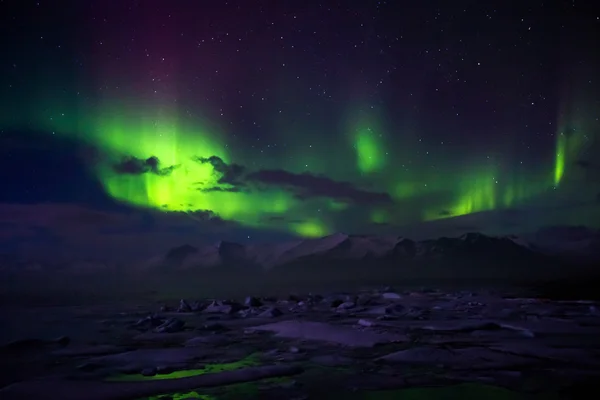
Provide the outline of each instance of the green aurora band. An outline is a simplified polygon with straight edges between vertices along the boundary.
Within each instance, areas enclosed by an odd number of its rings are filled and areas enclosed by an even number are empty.
[[[563,105],[559,114],[558,129],[556,136],[555,165],[554,166],[554,185],[557,186],[561,183],[565,175],[567,165],[572,165],[577,159],[584,149],[585,145],[588,140],[585,118],[581,112],[576,112],[569,110]]]
[[[112,100],[88,109],[78,106],[75,119],[59,111],[67,109],[64,104],[45,104],[35,118],[27,115],[29,122],[33,119],[37,127],[88,143],[99,149],[103,156],[89,167],[112,198],[131,205],[168,212],[191,212],[208,209],[219,217],[248,227],[273,229],[291,232],[304,237],[318,237],[340,230],[331,216],[366,207],[352,203],[351,199],[327,198],[301,199],[285,187],[265,186],[259,190],[213,191],[203,190],[219,185],[221,176],[210,163],[197,163],[197,158],[220,157],[224,162],[244,165],[252,173],[252,160],[249,155],[234,150],[233,144],[226,141],[228,132],[201,119],[193,119],[173,109],[133,102]],[[378,204],[367,208],[365,219],[377,224],[403,225],[519,206],[527,201],[557,189],[569,175],[569,166],[574,164],[583,145],[583,120],[563,111],[556,138],[554,165],[545,165],[538,168],[507,169],[488,159],[469,159],[458,167],[443,155],[438,156],[437,163],[444,166],[443,170],[430,168],[424,163],[406,167],[403,161],[425,144],[407,142],[399,154],[388,155],[387,132],[376,116],[356,118],[346,125],[346,137],[351,139],[349,146],[338,145],[330,159],[312,154],[303,155],[301,149],[291,146],[288,150],[294,157],[267,157],[260,168],[282,168],[294,173],[324,174],[330,163],[336,164],[327,176],[335,180],[351,182],[357,187],[367,190],[388,193],[394,201],[390,204]],[[115,172],[114,165],[131,156],[144,160],[154,156],[159,159],[161,168],[173,167],[170,174],[124,174]],[[304,170],[298,168],[300,158],[308,161]],[[457,152],[457,159],[465,157]]]

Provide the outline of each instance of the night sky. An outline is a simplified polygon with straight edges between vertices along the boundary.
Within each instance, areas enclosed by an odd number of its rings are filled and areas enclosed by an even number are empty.
[[[0,0],[0,159],[3,185],[0,194],[0,248],[45,252],[52,249],[112,251],[131,254],[189,242],[224,239],[246,242],[282,240],[296,236],[316,237],[333,233],[398,234],[417,238],[473,231],[523,233],[548,225],[600,225],[600,75],[599,62],[600,16],[577,1],[495,1],[347,1],[59,0]]]

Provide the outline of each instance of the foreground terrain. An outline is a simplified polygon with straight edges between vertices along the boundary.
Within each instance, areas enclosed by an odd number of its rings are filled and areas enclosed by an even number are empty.
[[[480,398],[501,399],[558,399],[587,398],[600,374],[600,305],[592,301],[528,298],[487,290],[478,291],[398,290],[389,288],[332,294],[307,294],[241,299],[237,301],[192,299],[166,304],[34,307],[5,306],[1,316],[4,332],[0,349],[0,396],[3,400],[48,398],[68,400],[159,399],[327,399],[334,395],[352,399]]]

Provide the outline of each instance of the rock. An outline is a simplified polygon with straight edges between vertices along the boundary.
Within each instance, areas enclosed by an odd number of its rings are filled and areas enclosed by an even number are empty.
[[[394,315],[398,316],[403,315],[407,313],[406,307],[400,304],[389,304],[391,305],[380,306],[374,307],[366,310],[364,313],[374,315]]]
[[[344,302],[337,306],[336,310],[340,311],[352,309],[356,307],[356,305],[354,302],[346,301],[348,302]]]
[[[373,321],[364,319],[359,319],[357,322],[358,325],[366,327],[371,327],[376,325],[377,324]]]
[[[203,304],[199,301],[194,301],[190,306],[191,311],[194,312],[199,312],[203,310]]]
[[[144,376],[154,376],[158,373],[157,372],[156,368],[145,368],[147,369],[143,369],[140,374]]]
[[[258,307],[262,306],[262,302],[258,299],[254,297],[249,296],[248,298],[247,296],[244,302],[244,305],[248,307]]]
[[[164,304],[160,306],[160,311],[163,312],[169,312],[173,311],[172,307],[171,307],[167,305]]]
[[[521,336],[529,338],[534,338],[536,334],[532,331],[528,329],[521,327],[515,326],[510,324],[500,323],[499,325],[501,329],[512,331],[517,333]]]
[[[172,333],[182,331],[185,325],[186,324],[182,321],[178,319],[174,318],[167,319],[164,323],[159,326],[155,328],[155,332],[160,333]]]
[[[184,313],[187,312],[191,312],[192,310],[192,308],[186,300],[182,299],[181,298],[177,311],[180,312]]]
[[[382,298],[389,300],[397,300],[402,299],[402,296],[400,294],[393,292],[386,292],[381,294]]]
[[[251,332],[260,331],[268,331],[273,332],[280,337],[328,342],[353,347],[372,347],[378,344],[386,343],[407,341],[408,339],[402,335],[388,334],[380,334],[372,332],[361,331],[353,328],[339,326],[325,323],[293,320],[289,320],[248,328],[247,330]]]
[[[268,307],[268,308],[259,314],[258,315],[259,318],[272,318],[277,317],[283,315],[282,311],[275,307]]]
[[[228,314],[232,314],[240,310],[241,306],[236,303],[227,304],[221,301],[214,301],[204,309],[205,313]]]
[[[257,310],[253,308],[246,308],[248,309],[243,309],[237,312],[237,315],[242,318],[246,318],[257,314]]]
[[[164,321],[164,319],[155,314],[152,314],[148,316],[137,321],[134,325],[134,327],[147,330],[150,329],[160,326]]]

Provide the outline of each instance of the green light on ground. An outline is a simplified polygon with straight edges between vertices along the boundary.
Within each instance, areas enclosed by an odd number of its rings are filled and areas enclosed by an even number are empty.
[[[201,375],[235,370],[247,367],[251,367],[260,365],[256,354],[253,354],[243,359],[232,363],[210,364],[200,369],[180,370],[165,374],[159,374],[151,376],[147,376],[140,374],[122,374],[110,377],[106,379],[107,381],[120,382],[143,381],[178,379]]]

